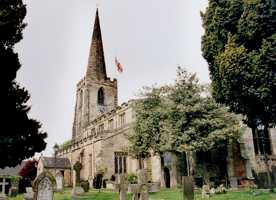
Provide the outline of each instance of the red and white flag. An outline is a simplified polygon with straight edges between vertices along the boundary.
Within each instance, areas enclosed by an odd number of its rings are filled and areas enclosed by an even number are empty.
[[[115,57],[115,64],[117,68],[117,71],[120,73],[124,72],[123,71],[123,67],[121,63],[117,60],[117,57]]]

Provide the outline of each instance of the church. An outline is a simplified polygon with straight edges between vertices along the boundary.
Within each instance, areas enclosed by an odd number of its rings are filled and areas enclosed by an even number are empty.
[[[131,105],[132,101],[118,105],[118,97],[117,80],[107,76],[101,30],[98,10],[97,9],[95,19],[87,69],[85,77],[79,81],[77,85],[75,111],[72,134],[72,143],[66,148],[59,150],[58,155],[60,157],[68,158],[72,165],[78,161],[82,164],[81,179],[92,181],[93,177],[98,173],[104,171],[104,177],[109,180],[112,175],[123,173],[135,173],[138,167],[142,165],[148,169],[153,182],[160,182],[161,169],[159,165],[160,161],[157,157],[152,157],[142,163],[128,156],[128,135],[132,133],[132,125],[135,118]]]
[[[97,9],[95,20],[86,73],[84,77],[77,83],[74,119],[72,133],[72,139],[69,144],[59,149],[57,156],[60,158],[65,158],[69,160],[72,168],[77,161],[83,165],[80,174],[82,180],[88,180],[91,184],[94,177],[99,173],[104,173],[104,179],[110,180],[113,175],[124,173],[136,173],[137,169],[143,168],[147,169],[148,173],[149,181],[153,182],[160,183],[162,187],[175,187],[181,183],[181,176],[186,175],[186,171],[185,167],[186,159],[181,155],[169,152],[165,154],[163,159],[154,155],[144,160],[137,160],[128,155],[128,135],[134,134],[133,125],[135,121],[135,113],[132,107],[133,101],[129,101],[118,106],[118,97],[117,80],[109,78],[106,72],[106,68],[100,22],[98,9]],[[276,185],[276,133],[275,129],[259,132],[252,134],[251,129],[246,129],[239,142],[234,146],[229,146],[227,155],[223,161],[225,164],[222,168],[223,176],[227,177],[227,181],[232,187],[236,187],[248,184],[253,180],[258,179],[262,182],[262,177],[266,177],[267,166]],[[65,175],[69,185],[73,185],[74,179],[73,170]],[[193,155],[193,162],[196,167],[203,155]],[[264,143],[269,147],[263,148]],[[212,156],[208,158],[212,161]],[[194,176],[200,176],[195,173]]]

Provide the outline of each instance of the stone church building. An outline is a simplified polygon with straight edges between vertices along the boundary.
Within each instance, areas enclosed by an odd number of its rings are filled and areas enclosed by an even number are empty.
[[[97,10],[95,19],[93,32],[87,68],[85,76],[77,83],[75,111],[72,134],[72,139],[69,145],[60,149],[57,157],[70,159],[71,167],[78,161],[82,164],[81,174],[81,179],[91,181],[100,172],[104,172],[104,178],[109,179],[113,175],[124,173],[135,173],[137,169],[142,167],[147,169],[150,181],[161,183],[161,186],[172,187],[177,186],[182,181],[180,177],[186,174],[186,160],[183,156],[167,152],[161,160],[158,156],[153,156],[143,161],[134,159],[128,155],[128,135],[134,133],[132,126],[135,121],[135,114],[131,106],[132,101],[118,105],[118,97],[117,80],[107,77],[102,37],[98,10]],[[253,134],[251,130],[247,129],[240,140],[236,145],[229,146],[227,157],[222,161],[226,164],[222,167],[225,171],[223,176],[227,176],[228,181],[231,186],[245,185],[256,177],[258,174],[263,173],[267,170],[267,165],[273,176],[274,165],[276,167],[276,131],[273,129]],[[193,155],[193,164],[200,162],[201,155]],[[66,179],[70,179],[72,183],[74,178],[73,173],[68,173]],[[210,163],[214,159],[210,155],[209,159]],[[267,148],[263,148],[263,144],[266,144]],[[193,175],[197,176],[196,171]]]

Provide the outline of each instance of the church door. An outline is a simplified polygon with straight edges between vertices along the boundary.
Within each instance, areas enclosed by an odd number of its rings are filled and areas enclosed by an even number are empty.
[[[170,188],[170,170],[166,167],[164,167],[164,179],[166,188]]]

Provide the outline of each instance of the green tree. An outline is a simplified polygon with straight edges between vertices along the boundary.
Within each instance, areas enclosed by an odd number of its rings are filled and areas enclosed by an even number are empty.
[[[0,151],[1,157],[0,168],[7,166],[14,166],[18,164],[23,160],[32,156],[37,152],[40,152],[45,149],[46,145],[44,140],[48,134],[40,130],[42,125],[37,121],[28,117],[28,113],[31,107],[27,105],[30,96],[27,90],[20,86],[15,80],[17,72],[21,66],[19,61],[18,54],[14,52],[14,47],[22,38],[22,31],[26,25],[23,21],[26,14],[26,8],[22,1],[23,0],[0,0],[0,58],[2,70],[1,84],[1,105],[3,106],[2,113],[0,143]]]
[[[177,79],[175,84],[161,87],[145,88],[142,93],[141,99],[136,101],[134,108],[136,115],[136,121],[134,125],[134,134],[130,135],[131,150],[137,158],[146,158],[151,150],[160,155],[167,151],[183,153],[188,152],[207,151],[225,146],[230,142],[237,139],[240,135],[240,123],[236,115],[227,112],[227,108],[219,104],[209,95],[209,90],[199,84],[195,74],[191,74],[184,70],[179,69]]]
[[[212,82],[212,93],[217,102],[225,104],[234,112],[245,116],[244,120],[247,125],[254,129],[259,125],[263,125],[268,126],[276,123],[276,27],[276,6],[275,1],[269,0],[234,0],[230,1],[226,0],[209,0],[209,4],[206,11],[202,16],[205,33],[202,38],[202,50],[204,58],[208,61],[210,74]]]

